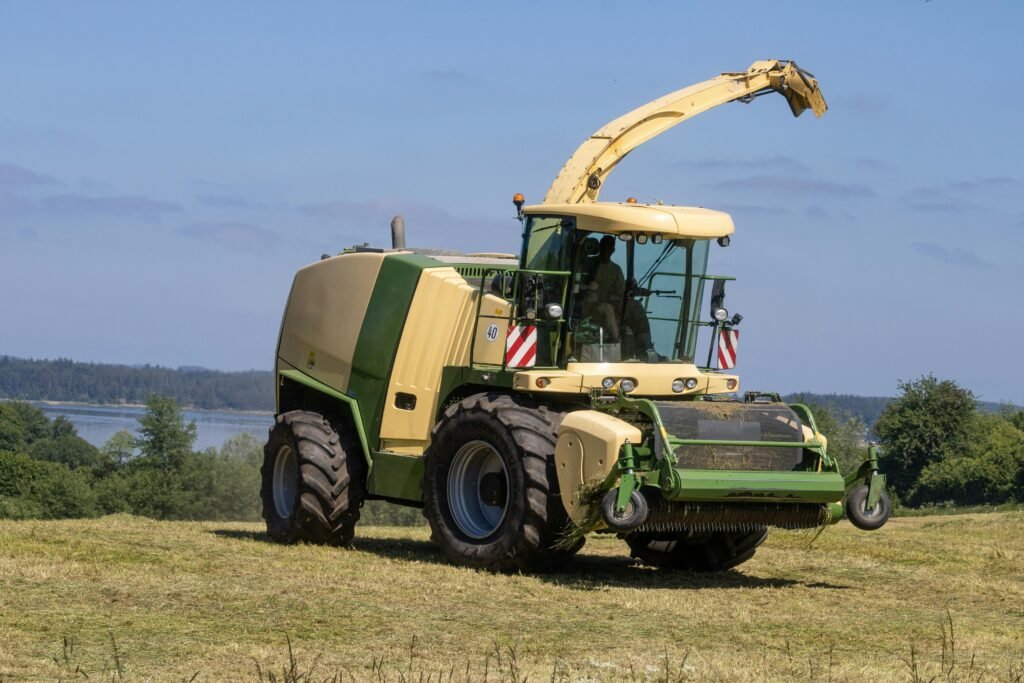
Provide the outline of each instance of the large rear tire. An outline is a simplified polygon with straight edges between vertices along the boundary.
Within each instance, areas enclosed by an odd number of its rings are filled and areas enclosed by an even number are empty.
[[[706,572],[724,571],[735,567],[753,557],[757,549],[767,537],[767,528],[752,531],[738,532],[712,532],[699,534],[684,532],[636,532],[625,537],[632,556],[644,563],[655,567]]]
[[[268,534],[273,540],[284,543],[305,542],[345,545],[352,539],[365,493],[366,465],[354,427],[349,424],[334,425],[319,413],[297,410],[278,415],[264,450],[261,496]]]
[[[424,514],[430,524],[433,540],[456,564],[492,570],[533,572],[554,568],[568,561],[584,544],[581,538],[567,548],[555,547],[571,524],[560,499],[554,465],[554,450],[562,414],[519,397],[497,394],[473,395],[449,407],[433,430],[431,445],[425,456]]]

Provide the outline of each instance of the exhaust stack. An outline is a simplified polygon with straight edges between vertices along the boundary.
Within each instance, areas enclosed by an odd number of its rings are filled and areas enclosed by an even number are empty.
[[[396,215],[391,222],[392,246],[393,249],[405,249],[406,247],[404,219],[402,215]]]

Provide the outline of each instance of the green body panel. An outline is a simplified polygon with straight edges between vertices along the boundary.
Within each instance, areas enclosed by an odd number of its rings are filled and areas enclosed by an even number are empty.
[[[679,480],[677,491],[665,498],[676,502],[691,501],[743,501],[805,503],[833,503],[843,499],[845,486],[842,476],[834,472],[818,472],[730,471],[677,469]]]
[[[357,400],[362,408],[363,426],[371,449],[378,449],[383,407],[390,375],[405,323],[421,273],[424,269],[444,265],[430,258],[413,254],[390,255],[383,260],[358,339],[352,361],[352,370],[347,393],[350,398]]]
[[[421,482],[424,472],[424,460],[422,456],[401,455],[383,452],[378,452],[373,455],[373,466],[367,484],[368,491],[371,495],[389,498],[420,502],[422,498]]]
[[[359,402],[296,369],[280,371],[280,375],[328,396],[338,399],[347,405],[351,412],[364,455],[367,459],[368,465],[372,465],[364,424],[360,409]]]

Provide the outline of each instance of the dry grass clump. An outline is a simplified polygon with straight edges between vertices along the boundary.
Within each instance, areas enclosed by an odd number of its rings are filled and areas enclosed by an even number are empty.
[[[353,549],[269,544],[256,524],[158,522],[125,516],[59,522],[0,522],[0,680],[183,681],[604,681],[763,680],[1024,681],[1024,512],[901,518],[875,533],[861,533],[844,523],[821,533],[773,532],[753,560],[730,573],[707,575],[651,570],[629,561],[624,543],[610,536],[592,537],[574,563],[561,572],[536,576],[490,574],[451,566],[427,540],[427,529],[359,528]]]

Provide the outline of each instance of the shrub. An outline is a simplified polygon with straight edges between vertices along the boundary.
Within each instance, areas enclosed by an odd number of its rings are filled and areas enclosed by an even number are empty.
[[[998,504],[1015,501],[1024,501],[1020,484],[1024,479],[1024,433],[1008,421],[996,415],[978,415],[972,428],[970,444],[963,453],[953,455],[924,468],[909,497],[914,504],[952,502],[963,505]]]

